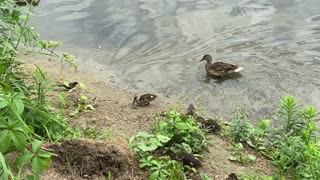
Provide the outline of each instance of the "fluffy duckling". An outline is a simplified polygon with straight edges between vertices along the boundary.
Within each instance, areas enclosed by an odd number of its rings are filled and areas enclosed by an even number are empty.
[[[209,75],[217,77],[221,77],[225,76],[229,74],[232,74],[240,72],[243,68],[244,67],[239,67],[238,65],[221,62],[212,62],[212,58],[211,55],[207,54],[203,56],[203,58],[199,61],[207,61],[206,65],[205,66],[206,71]]]
[[[236,174],[234,173],[230,173],[226,179],[227,180],[238,180],[238,178]]]
[[[155,100],[157,97],[157,95],[151,94],[144,94],[140,96],[135,96],[132,104],[133,108],[135,105],[140,106],[147,106],[149,105],[151,101]]]
[[[40,1],[41,0],[26,0],[28,1],[22,0],[14,0],[15,3],[20,6],[27,6],[27,5],[32,3],[33,6],[38,6]]]
[[[192,104],[191,103],[187,109],[186,114],[192,116],[198,121],[201,123],[201,127],[204,129],[208,129],[209,132],[213,133],[217,133],[221,131],[221,127],[215,120],[211,119],[206,120],[201,116],[197,115],[195,106]]]
[[[184,165],[185,165],[198,169],[202,167],[202,162],[198,159],[191,153],[190,153],[183,151],[184,152],[177,153],[176,156],[177,160],[181,161],[183,164]]]
[[[187,109],[186,114],[186,115],[195,116],[195,113],[196,109],[194,105],[192,104],[190,104]]]
[[[201,126],[203,129],[207,129],[209,133],[210,132],[213,133],[217,133],[221,132],[221,127],[215,120],[211,119],[205,120],[203,117],[199,116],[196,118],[200,123],[201,121]]]

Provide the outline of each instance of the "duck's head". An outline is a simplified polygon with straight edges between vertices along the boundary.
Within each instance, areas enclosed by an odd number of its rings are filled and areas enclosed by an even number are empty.
[[[200,62],[205,60],[208,61],[212,61],[212,59],[211,55],[207,54],[205,55],[204,55],[202,59],[201,58]]]

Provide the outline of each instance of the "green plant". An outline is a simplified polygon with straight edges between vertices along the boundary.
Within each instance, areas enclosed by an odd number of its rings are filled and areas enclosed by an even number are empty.
[[[200,124],[197,123],[193,117],[184,115],[175,110],[171,110],[165,113],[166,118],[157,120],[151,133],[141,132],[131,138],[129,142],[130,147],[140,158],[140,167],[151,170],[150,179],[185,179],[188,175],[183,173],[189,169],[185,167],[181,163],[172,158],[172,153],[184,151],[195,153],[201,153],[208,143],[204,131],[200,129]],[[167,154],[171,154],[171,158],[167,155]]]
[[[87,96],[86,96],[82,94],[80,96],[80,101],[78,101],[77,107],[74,111],[70,113],[70,117],[71,116],[73,117],[78,115],[80,113],[78,112],[89,110],[95,110],[95,109],[92,104],[90,104],[89,105],[88,100]]]
[[[255,130],[252,124],[248,123],[248,115],[237,109],[235,112],[235,116],[232,120],[231,118],[231,125],[227,127],[227,136],[231,138],[234,142],[238,143],[238,142],[242,143],[246,143],[246,142],[251,140],[254,135]]]
[[[48,79],[45,73],[38,67],[33,76],[33,82],[26,83],[26,79],[30,79],[30,75],[24,73],[21,64],[22,64],[17,57],[20,51],[22,46],[26,47],[37,44],[39,35],[38,33],[34,32],[33,27],[28,26],[32,8],[32,3],[28,4],[28,8],[22,8],[16,5],[13,0],[0,0],[0,85],[0,150],[1,156],[0,175],[1,179],[21,179],[25,178],[34,179],[38,179],[41,173],[48,165],[53,154],[44,151],[40,148],[44,140],[59,140],[74,135],[74,130],[70,128],[65,119],[59,114],[54,113],[51,109],[50,104],[46,96],[47,92],[51,90]],[[22,170],[27,164],[31,164],[32,168],[32,174],[21,174]],[[58,55],[61,59],[65,59],[69,63],[73,63],[72,58],[69,54]],[[6,155],[13,152],[17,153],[18,158],[14,159],[7,159]],[[18,174],[12,171],[12,169],[18,169]],[[11,161],[17,161],[12,165]]]
[[[235,146],[235,151],[229,158],[229,160],[238,162],[242,165],[246,164],[248,161],[252,161],[255,162],[256,160],[256,156],[251,154],[246,155],[244,152],[243,154],[244,148],[242,144],[243,143],[237,143]]]

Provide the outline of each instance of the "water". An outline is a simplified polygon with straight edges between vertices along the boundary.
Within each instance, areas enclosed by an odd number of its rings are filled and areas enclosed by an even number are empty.
[[[320,107],[320,3],[316,0],[161,0],[42,0],[35,13],[37,28],[43,38],[65,42],[64,48],[76,56],[79,63],[100,64],[96,68],[114,73],[121,86],[126,87],[133,91],[159,93],[176,98],[180,97],[186,103],[193,102],[197,103],[211,115],[230,117],[230,113],[239,105],[256,119],[268,116],[277,109],[277,101],[284,95],[293,95],[303,102]],[[223,81],[207,78],[204,68],[204,63],[197,62],[208,52],[217,60],[238,64],[244,67],[241,77]]]

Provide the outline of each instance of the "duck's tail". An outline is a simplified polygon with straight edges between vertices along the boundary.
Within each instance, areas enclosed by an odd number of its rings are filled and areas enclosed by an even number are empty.
[[[232,72],[239,72],[244,69],[243,67],[239,67]]]

